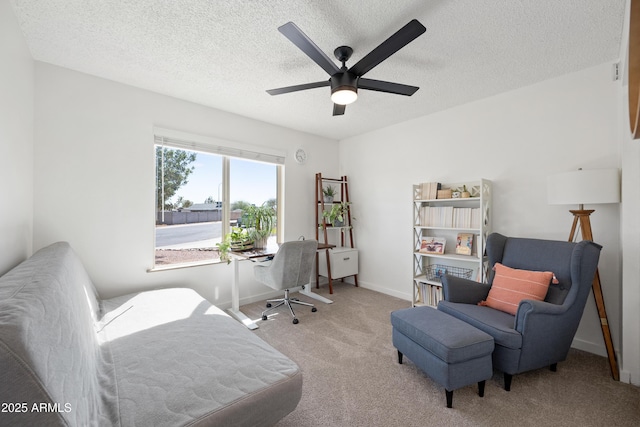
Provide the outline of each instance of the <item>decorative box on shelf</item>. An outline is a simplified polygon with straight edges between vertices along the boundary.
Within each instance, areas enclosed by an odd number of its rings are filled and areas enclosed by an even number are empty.
[[[452,189],[442,189],[437,191],[437,199],[448,199],[452,198]]]

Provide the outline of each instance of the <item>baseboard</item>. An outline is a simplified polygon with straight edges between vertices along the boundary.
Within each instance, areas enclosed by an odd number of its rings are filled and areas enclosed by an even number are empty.
[[[620,382],[631,384],[636,386],[640,386],[640,372],[636,372],[635,374],[629,371],[625,370],[621,370],[620,373]]]
[[[594,354],[604,357],[608,357],[607,356],[606,348],[602,345],[576,338],[572,342],[571,347]]]
[[[579,339],[574,339],[572,343],[572,347],[581,350],[607,358],[608,358],[606,348],[602,345]],[[619,381],[621,382],[640,386],[640,372],[635,373],[622,369],[620,361],[622,360],[620,353],[617,349],[614,349],[619,371]]]
[[[253,295],[249,297],[240,298],[239,302],[239,306],[249,304],[260,301],[266,301],[267,299],[282,298],[284,294],[284,291],[279,291],[271,290],[257,295]],[[214,304],[220,309],[225,310],[229,309],[232,305],[231,301],[225,302],[227,303],[222,302]],[[292,289],[292,292],[295,292],[301,289],[300,287]]]
[[[573,339],[571,347],[581,350],[607,358],[608,358],[606,347],[603,345],[579,339],[578,337]],[[618,366],[620,366],[621,355],[619,349],[614,349],[616,355],[616,359],[618,362]]]
[[[371,290],[394,297],[411,302],[412,298],[410,293],[400,292],[396,290],[378,286],[369,282],[365,282],[359,279],[358,283],[360,287]]]

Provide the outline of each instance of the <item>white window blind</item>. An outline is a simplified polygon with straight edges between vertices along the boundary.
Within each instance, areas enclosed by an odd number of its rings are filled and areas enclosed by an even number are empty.
[[[250,146],[243,144],[211,138],[180,133],[181,132],[159,129],[154,129],[154,140],[157,145],[166,145],[174,148],[198,151],[232,157],[281,165],[285,163],[285,154],[267,148]]]

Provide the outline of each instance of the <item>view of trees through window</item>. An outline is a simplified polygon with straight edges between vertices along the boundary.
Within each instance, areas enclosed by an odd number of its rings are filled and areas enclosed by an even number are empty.
[[[222,241],[225,228],[222,223],[223,216],[223,199],[227,184],[230,197],[229,227],[243,227],[242,217],[249,207],[273,206],[274,210],[277,206],[277,165],[236,158],[229,158],[229,182],[223,182],[223,156],[204,152],[185,150],[159,145],[155,149],[156,163],[156,217],[155,240],[155,265],[159,266],[209,260],[214,261],[220,259],[217,244]]]

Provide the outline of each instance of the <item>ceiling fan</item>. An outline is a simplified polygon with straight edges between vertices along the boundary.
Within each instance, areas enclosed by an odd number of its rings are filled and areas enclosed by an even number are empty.
[[[419,88],[415,86],[411,86],[397,83],[363,78],[362,76],[422,34],[427,30],[418,20],[414,19],[399,30],[361,59],[354,65],[347,69],[346,63],[354,50],[348,46],[340,46],[333,51],[335,56],[343,65],[339,69],[332,60],[305,34],[292,22],[286,23],[277,29],[330,75],[329,80],[267,90],[270,95],[276,95],[327,86],[331,86],[331,99],[334,103],[333,116],[344,114],[346,106],[356,100],[358,89],[364,89],[409,96],[413,95]]]

